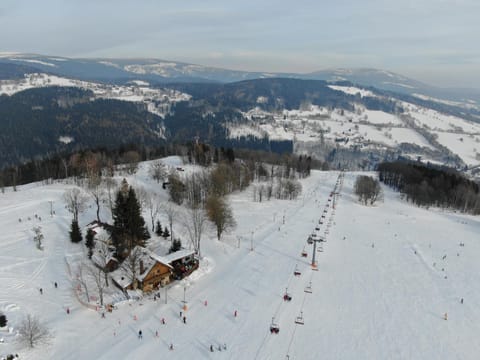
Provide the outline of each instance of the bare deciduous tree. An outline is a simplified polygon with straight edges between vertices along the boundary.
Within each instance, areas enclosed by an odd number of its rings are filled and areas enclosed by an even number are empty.
[[[87,277],[88,273],[87,268],[89,266],[84,263],[81,263],[77,271],[76,280],[78,283],[83,289],[84,290],[87,302],[90,300],[88,288],[88,281]]]
[[[113,198],[114,189],[116,188],[117,184],[115,180],[113,177],[106,177],[105,180],[105,184],[108,201],[109,207],[111,214],[113,214],[113,207],[114,203]]]
[[[28,313],[21,323],[18,329],[18,340],[22,343],[27,345],[32,348],[37,345],[49,342],[52,336],[50,332],[47,328],[36,316],[29,314]]]
[[[105,288],[108,286],[106,285],[104,273],[101,268],[92,264],[88,266],[87,266],[86,270],[91,279],[93,280],[96,286],[98,294],[100,300],[100,304],[102,307],[104,303],[103,301]]]
[[[105,194],[104,190],[101,185],[101,182],[89,182],[89,188],[88,192],[89,194],[93,199],[95,203],[97,209],[96,212],[97,220],[99,223],[101,222],[100,217],[100,210],[101,202]]]
[[[174,204],[173,204],[169,202],[163,206],[163,209],[167,217],[170,229],[170,240],[173,241],[173,223],[178,214],[177,208],[176,208]]]
[[[149,169],[149,175],[155,180],[159,183],[162,180],[166,178],[168,174],[166,166],[159,160],[158,160],[151,163]]]
[[[127,152],[123,155],[122,159],[124,163],[125,161],[125,169],[129,175],[135,174],[138,169],[138,163],[141,159],[141,158],[140,154],[136,151],[132,150]]]
[[[111,258],[112,254],[111,248],[109,244],[109,238],[106,234],[102,234],[97,237],[97,241],[95,243],[95,248],[93,258],[93,260],[95,263],[101,270],[104,276],[105,283],[107,287],[109,286],[108,279],[108,275],[109,271],[108,267],[108,263]]]
[[[148,203],[150,196],[145,189],[146,188],[140,187],[135,187],[134,190],[138,201],[141,207],[142,208],[146,207]]]
[[[121,267],[124,271],[128,277],[134,290],[138,287],[137,275],[138,276],[140,272],[140,263],[143,255],[141,248],[137,246],[131,250],[129,255],[122,263]]]
[[[190,240],[193,246],[195,251],[200,258],[201,256],[201,238],[205,228],[208,219],[207,218],[206,213],[204,209],[198,206],[187,209],[184,221],[184,224],[187,229]]]
[[[366,206],[369,201],[372,206],[381,194],[381,188],[378,180],[368,176],[361,175],[357,177],[354,187],[355,194],[359,196],[359,201],[362,201]]]
[[[218,241],[223,233],[235,227],[236,226],[236,222],[234,218],[233,213],[230,207],[224,198],[223,198],[213,196],[207,199],[206,205],[206,209],[208,217],[212,222],[216,229]]]
[[[66,203],[67,209],[73,216],[73,220],[78,222],[79,213],[83,212],[85,209],[87,201],[87,197],[82,193],[80,189],[76,188],[72,188],[74,189],[67,190],[64,195],[64,199]]]
[[[148,209],[151,220],[152,230],[153,233],[155,229],[155,220],[160,211],[161,207],[159,200],[157,196],[153,194],[151,194],[151,195],[147,197],[145,207]]]

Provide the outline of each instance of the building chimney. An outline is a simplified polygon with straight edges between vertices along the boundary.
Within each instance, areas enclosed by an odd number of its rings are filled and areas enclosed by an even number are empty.
[[[143,274],[145,271],[144,264],[143,260],[140,260],[140,274]]]

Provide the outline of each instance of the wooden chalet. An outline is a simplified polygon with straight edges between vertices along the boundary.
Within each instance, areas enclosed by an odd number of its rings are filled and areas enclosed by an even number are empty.
[[[131,290],[140,289],[145,292],[153,291],[170,283],[173,269],[163,258],[144,248],[136,246],[132,251],[132,253],[138,253],[139,258],[135,261],[137,268],[135,271],[136,275],[134,280],[127,266],[122,266],[111,274],[112,279],[117,286],[123,290]],[[124,259],[124,264],[128,264],[130,258]]]
[[[131,290],[140,289],[145,292],[150,292],[167,285],[173,280],[179,280],[189,275],[198,268],[199,264],[194,252],[190,250],[181,250],[164,256],[160,256],[149,250],[141,247],[136,247],[131,252],[139,252],[138,268],[136,272],[136,278],[132,283],[132,277],[124,266],[111,273],[111,276],[115,284],[124,291]],[[128,257],[123,261],[128,264]]]

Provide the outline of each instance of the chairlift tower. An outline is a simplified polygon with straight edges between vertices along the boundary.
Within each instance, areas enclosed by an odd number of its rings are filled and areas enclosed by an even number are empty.
[[[317,269],[317,265],[315,259],[317,242],[321,242],[325,240],[321,237],[317,238],[316,234],[311,234],[307,240],[308,245],[309,244],[313,244],[312,261],[311,263],[312,269]]]

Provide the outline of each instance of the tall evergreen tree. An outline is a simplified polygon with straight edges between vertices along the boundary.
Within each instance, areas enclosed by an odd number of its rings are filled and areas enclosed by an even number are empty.
[[[157,236],[162,236],[163,232],[162,226],[159,220],[157,220],[155,233],[156,233]]]
[[[112,239],[118,256],[121,260],[126,257],[132,248],[138,245],[145,246],[145,242],[150,236],[144,220],[141,214],[141,207],[134,190],[124,179],[120,189],[117,194],[113,210],[113,216],[114,222],[113,226]]]
[[[70,234],[70,238],[73,243],[78,243],[82,241],[82,235],[77,221],[73,220],[72,221]]]
[[[87,231],[85,245],[88,249],[88,256],[91,260],[93,253],[93,249],[95,245],[94,242],[94,232],[91,228]]]

